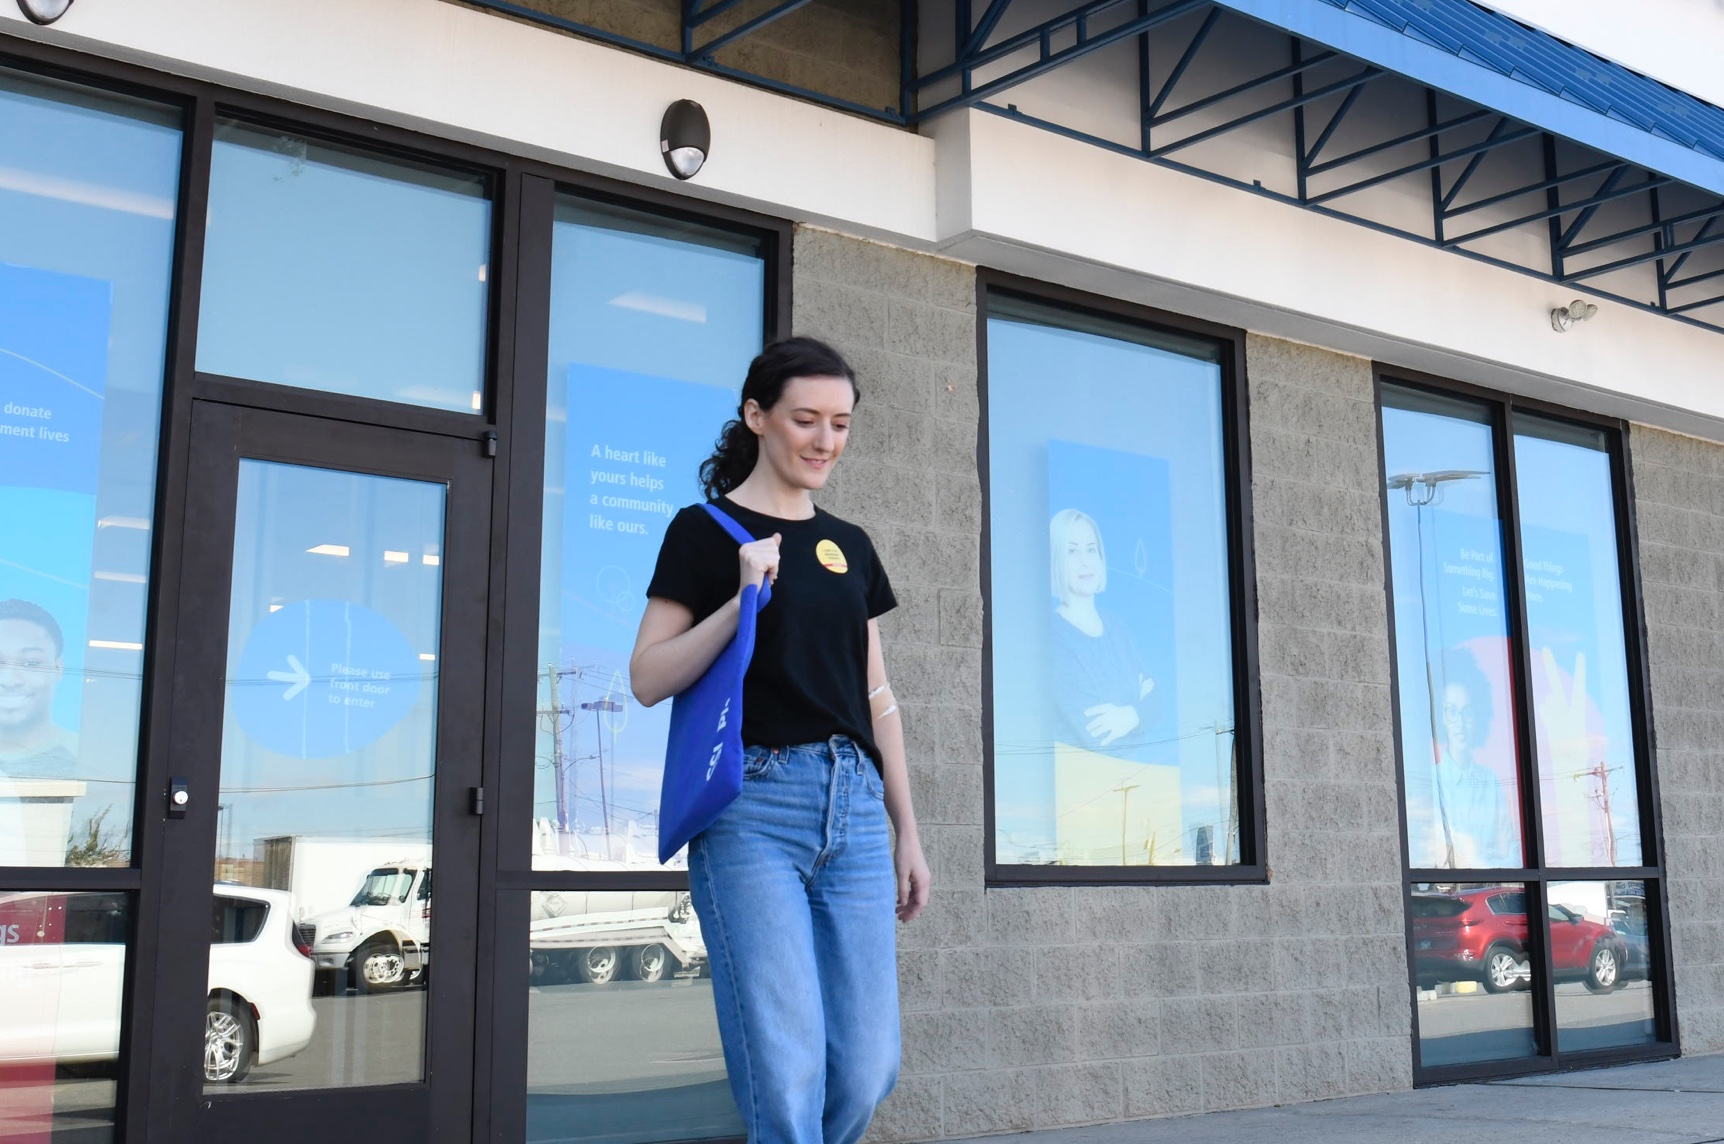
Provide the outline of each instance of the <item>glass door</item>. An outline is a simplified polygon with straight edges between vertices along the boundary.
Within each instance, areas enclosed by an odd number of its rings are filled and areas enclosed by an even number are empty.
[[[418,1141],[434,1137],[432,1126],[470,1124],[481,741],[490,464],[479,442],[201,402],[194,409],[180,633],[174,675],[172,778],[166,791],[160,965],[182,967],[155,984],[154,1092],[174,1097],[158,1105],[158,1134],[167,1139],[288,1139]]]

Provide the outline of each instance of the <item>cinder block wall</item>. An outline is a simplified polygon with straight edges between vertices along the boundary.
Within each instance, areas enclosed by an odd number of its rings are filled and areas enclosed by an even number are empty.
[[[1671,914],[1676,1007],[1685,1054],[1724,1051],[1724,849],[1718,842],[1724,831],[1724,446],[1635,424],[1630,437],[1653,708]]]
[[[878,1140],[918,1140],[1253,1106],[1402,1088],[1410,1084],[1409,997],[1405,964],[1374,414],[1368,362],[1256,336],[1248,342],[1271,886],[985,889],[982,875],[980,501],[978,474],[975,281],[971,267],[822,231],[801,229],[795,244],[794,327],[837,344],[859,370],[865,395],[848,453],[823,504],[869,528],[885,558],[902,606],[883,623],[891,672],[906,715],[913,788],[937,889],[926,916],[900,931],[905,1073],[872,1132]]]

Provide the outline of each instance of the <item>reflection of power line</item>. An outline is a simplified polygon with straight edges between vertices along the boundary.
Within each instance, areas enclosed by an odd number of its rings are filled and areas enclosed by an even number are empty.
[[[1420,613],[1433,769],[1440,766],[1438,706],[1429,621],[1429,592],[1426,580],[1425,510],[1441,500],[1442,486],[1451,481],[1474,479],[1486,475],[1484,471],[1464,470],[1441,470],[1428,473],[1401,473],[1387,478],[1388,489],[1403,491],[1408,505],[1414,508],[1419,575]],[[1453,834],[1440,777],[1433,776],[1443,834],[1448,868],[1455,868],[1457,861]]]
[[[431,781],[435,776],[427,774],[394,779],[297,785],[240,787],[226,786],[221,788],[223,794],[252,794],[285,793],[305,791],[350,789],[391,786]]]

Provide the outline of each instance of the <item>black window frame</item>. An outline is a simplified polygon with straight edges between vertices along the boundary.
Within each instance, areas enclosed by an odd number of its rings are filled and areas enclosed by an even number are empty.
[[[1404,908],[1410,924],[1414,887],[1433,883],[1516,884],[1522,887],[1531,950],[1534,1056],[1446,1066],[1423,1063],[1417,992],[1409,980],[1413,1082],[1422,1087],[1674,1058],[1681,1053],[1680,1029],[1676,1013],[1661,799],[1657,781],[1656,752],[1628,421],[1376,361],[1372,364],[1385,593]],[[1385,389],[1390,387],[1482,403],[1490,415],[1515,709],[1511,713],[1520,750],[1519,764],[1523,867],[1486,869],[1414,868],[1410,863],[1392,556],[1390,549],[1383,421]],[[1516,412],[1605,432],[1608,444],[1618,555],[1616,570],[1621,593],[1643,864],[1608,868],[1545,865],[1540,781],[1535,749],[1515,452]],[[1562,1051],[1559,1047],[1554,961],[1548,936],[1548,905],[1547,887],[1554,882],[1639,881],[1645,892],[1655,1043],[1614,1048]],[[1416,957],[1411,924],[1404,929],[1409,975]]]
[[[158,972],[154,946],[164,899],[187,891],[162,879],[161,810],[172,767],[166,731],[174,693],[173,633],[180,623],[180,550],[190,523],[184,510],[192,402],[220,402],[469,440],[495,458],[491,515],[490,595],[486,614],[490,666],[484,686],[482,785],[472,803],[480,818],[479,908],[474,963],[475,1000],[474,1074],[446,1082],[472,1086],[472,1139],[520,1139],[525,1132],[528,921],[532,891],[555,889],[627,890],[687,889],[684,872],[596,873],[531,871],[529,854],[544,444],[552,233],[556,195],[561,192],[760,238],[766,270],[764,342],[790,334],[794,222],[507,151],[82,52],[0,28],[0,70],[151,101],[179,114],[181,153],[157,447],[156,485],[131,853],[123,868],[15,867],[0,869],[0,890],[123,894],[128,906],[122,1030],[115,1102],[117,1133],[140,1140],[155,1121],[147,1100],[151,1034],[159,1023],[150,983]],[[482,411],[449,410],[198,372],[195,358],[214,128],[223,118],[413,163],[482,176],[492,210]],[[720,1137],[706,1144],[743,1144]],[[508,609],[509,598],[531,603]]]
[[[982,698],[984,884],[988,887],[1135,885],[1261,885],[1270,882],[1265,803],[1258,639],[1257,583],[1252,530],[1249,392],[1244,330],[983,268],[977,274],[977,382],[978,388],[977,465],[981,491],[980,575],[983,607]],[[1235,796],[1238,803],[1240,862],[1223,866],[1066,866],[999,863],[996,857],[993,628],[991,548],[993,528],[990,484],[988,350],[989,301],[994,294],[1077,316],[1095,317],[1213,343],[1218,351],[1228,555],[1235,724]]]

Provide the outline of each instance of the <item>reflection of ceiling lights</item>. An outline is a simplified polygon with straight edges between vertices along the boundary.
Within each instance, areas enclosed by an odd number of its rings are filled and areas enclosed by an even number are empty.
[[[436,658],[435,654],[431,653],[419,653],[419,660],[427,662],[434,662]]]
[[[51,24],[64,15],[74,0],[19,0],[19,6],[26,17],[35,23],[43,25]]]
[[[616,307],[698,324],[705,324],[707,320],[707,309],[704,303],[675,299],[639,291],[630,291],[611,299],[608,304]]]
[[[383,551],[383,559],[385,563],[398,564],[403,564],[409,562],[410,558],[409,553],[404,551],[388,550]]]
[[[350,548],[347,546],[325,543],[306,549],[307,553],[331,556],[346,557],[350,555]]]
[[[129,651],[143,651],[143,644],[138,642],[99,640],[101,639],[89,639],[88,646],[92,648]]]
[[[422,556],[422,564],[429,566],[438,566],[440,563],[440,558],[438,555],[429,553]]]

